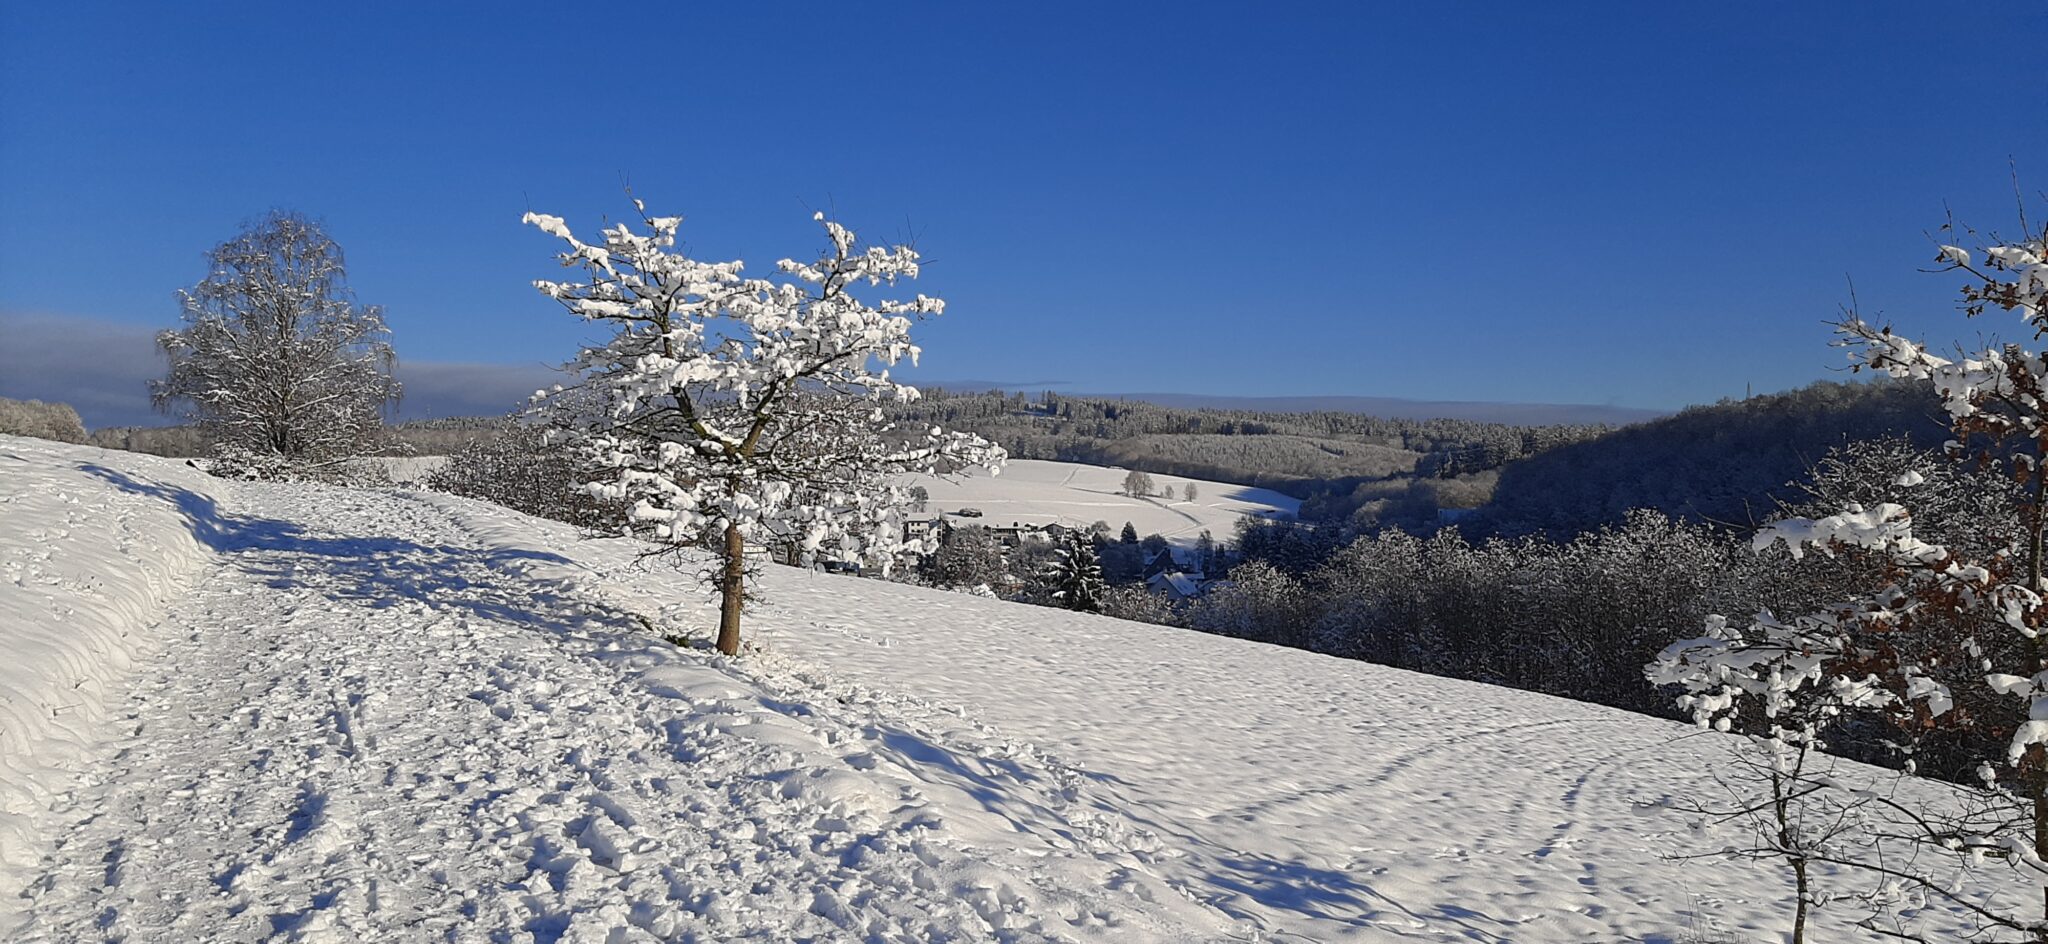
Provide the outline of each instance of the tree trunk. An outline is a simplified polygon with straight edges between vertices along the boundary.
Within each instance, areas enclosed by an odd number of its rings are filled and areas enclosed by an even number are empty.
[[[2032,809],[2034,820],[2034,846],[2037,856],[2048,851],[2048,790],[2044,790],[2041,781],[2041,775],[2037,773],[2033,790]],[[2036,930],[2035,937],[2037,941],[2048,942],[2048,926]],[[2044,915],[2048,915],[2048,888],[2043,888],[2043,907]],[[2040,748],[2033,749],[2038,753]]]
[[[721,616],[717,645],[718,651],[729,656],[738,654],[740,640],[739,621],[744,600],[745,562],[745,545],[743,535],[736,523],[728,523],[725,533],[723,570],[719,586],[721,598]]]
[[[1805,944],[1805,930],[1811,893],[1807,861],[1802,858],[1793,860],[1793,868],[1795,873],[1797,901],[1790,944]]]
[[[1805,944],[1805,928],[1811,892],[1808,861],[1794,829],[1790,815],[1791,793],[1797,788],[1798,776],[1789,777],[1774,767],[1771,776],[1773,795],[1772,807],[1778,830],[1777,841],[1779,849],[1786,852],[1795,877],[1796,902],[1790,944]],[[1801,748],[1801,765],[1798,769],[1803,770],[1804,748]]]
[[[2042,469],[2041,461],[2048,456],[2048,445],[2037,440],[2032,473],[2032,501],[2028,509],[2028,530],[2027,589],[2038,593],[2043,589],[2044,553],[2044,531],[2048,531],[2048,472]],[[2048,758],[2041,747],[2036,746],[2029,750],[2028,759],[2034,762],[2029,785],[2032,791],[2033,845],[2036,856],[2048,861]],[[2048,668],[2048,644],[2038,634],[2028,642],[2034,660],[2033,671],[2038,673]],[[2048,944],[2048,922],[2036,932],[2036,940]],[[2043,888],[2043,917],[2048,920],[2048,887]]]

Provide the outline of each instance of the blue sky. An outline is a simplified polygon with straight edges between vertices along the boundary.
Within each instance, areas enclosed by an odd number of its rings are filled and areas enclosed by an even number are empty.
[[[930,262],[920,289],[949,299],[949,315],[923,329],[924,379],[1061,380],[1075,390],[1605,403],[1662,409],[1831,376],[1827,327],[1853,278],[1863,306],[1931,339],[1972,339],[2005,323],[1964,324],[1953,308],[1954,279],[1921,274],[1946,207],[1980,227],[2013,229],[2012,157],[2031,193],[2048,188],[2047,9],[1920,4],[896,4],[878,12],[861,5],[539,4],[80,4],[0,6],[0,327],[24,347],[28,324],[145,330],[175,324],[174,290],[204,276],[201,253],[271,206],[319,216],[344,247],[360,299],[386,306],[401,357],[419,364],[535,366],[564,359],[586,330],[527,285],[552,273],[550,240],[516,223],[526,209],[555,213],[584,230],[627,210],[624,182],[659,211],[685,215],[685,240],[704,257],[746,258],[757,273],[818,245],[809,211],[824,208],[872,239],[914,236]]]

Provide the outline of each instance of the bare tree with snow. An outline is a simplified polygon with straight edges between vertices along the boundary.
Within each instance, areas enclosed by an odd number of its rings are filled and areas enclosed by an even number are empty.
[[[1791,944],[1804,944],[1810,912],[1829,899],[1815,884],[1815,863],[1854,861],[1864,865],[1883,860],[1863,855],[1868,844],[1866,808],[1883,803],[1877,795],[1836,788],[1834,759],[1825,754],[1824,734],[1846,713],[1889,703],[1888,696],[1835,679],[1830,666],[1846,657],[1850,643],[1832,615],[1814,615],[1786,622],[1763,610],[1744,628],[1720,616],[1708,616],[1702,637],[1673,643],[1645,669],[1650,682],[1679,689],[1678,706],[1703,727],[1741,735],[1746,743],[1715,776],[1730,795],[1724,803],[1684,797],[1663,804],[1702,823],[1733,823],[1748,833],[1751,843],[1724,844],[1712,852],[1679,854],[1682,859],[1722,857],[1780,861],[1793,873],[1795,897],[1789,937]]]
[[[1153,489],[1153,480],[1147,473],[1136,470],[1132,470],[1127,473],[1123,483],[1125,493],[1132,497],[1144,497],[1150,495]]]
[[[1890,483],[1893,500],[1849,504],[1833,515],[1782,520],[1755,536],[1759,549],[1782,543],[1796,558],[1810,548],[1861,563],[1872,578],[1865,589],[1813,616],[1789,623],[1759,621],[1762,634],[1720,633],[1665,653],[1663,680],[1685,683],[1693,700],[1712,687],[1710,701],[1691,704],[1702,721],[1747,699],[1772,718],[1774,706],[1809,686],[1834,703],[1884,715],[1901,737],[1906,769],[1915,770],[1915,741],[1931,732],[1955,733],[1980,748],[1972,783],[1960,784],[1965,802],[1941,810],[1877,804],[1897,816],[1880,831],[1883,841],[1911,844],[1916,856],[1844,855],[1807,845],[1796,850],[1809,861],[1863,867],[1899,896],[1942,899],[1972,914],[1991,939],[2048,942],[2048,650],[2044,542],[2048,521],[2048,359],[2014,342],[1951,358],[1862,320],[1853,311],[1837,328],[1857,367],[1930,382],[1944,400],[1954,434],[1950,457],[2008,471],[2024,494],[2005,542],[1974,547],[1923,540],[1908,507],[1926,487],[1926,476],[1908,469]],[[1937,262],[1970,278],[1963,291],[1965,311],[1973,316],[1994,308],[2015,313],[2038,335],[2048,331],[2048,241],[2035,231],[2021,241],[1973,251],[1942,245]],[[2028,909],[2014,910],[1994,900],[1990,891],[2013,875],[2044,890]],[[1897,938],[1929,940],[1905,927],[1865,925]],[[1770,740],[1786,743],[1781,721]],[[1986,884],[1982,872],[2006,876]],[[1865,848],[1881,848],[1875,834]]]
[[[396,360],[380,307],[359,305],[347,285],[342,250],[317,223],[295,212],[274,211],[208,252],[209,275],[190,289],[179,291],[185,327],[160,333],[157,343],[170,360],[166,377],[151,384],[153,402],[161,411],[178,412],[196,422],[221,453],[242,455],[260,461],[319,466],[366,453],[382,433],[385,406],[397,400],[402,389],[392,375]]]
[[[781,280],[746,278],[740,261],[706,263],[674,250],[680,217],[648,217],[638,200],[642,229],[623,223],[602,230],[600,243],[584,243],[561,218],[528,212],[522,220],[567,244],[560,264],[581,270],[582,281],[536,281],[536,287],[582,318],[616,330],[608,342],[584,350],[572,364],[584,389],[599,393],[606,407],[588,425],[585,445],[604,473],[588,487],[598,498],[625,503],[631,528],[669,553],[708,542],[720,548],[712,580],[721,599],[719,651],[738,653],[751,546],[804,562],[821,557],[891,567],[898,552],[928,549],[906,539],[901,519],[909,497],[896,483],[903,473],[949,471],[969,464],[998,468],[1005,454],[979,437],[946,432],[935,426],[900,429],[884,421],[878,405],[915,399],[919,391],[890,377],[889,368],[919,355],[909,336],[916,319],[940,315],[944,302],[930,296],[866,301],[856,293],[917,278],[920,256],[909,247],[862,245],[852,231],[818,213],[828,246],[814,262],[780,261]]]

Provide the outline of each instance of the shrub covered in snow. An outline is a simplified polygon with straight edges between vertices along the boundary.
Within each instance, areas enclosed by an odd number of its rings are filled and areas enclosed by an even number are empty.
[[[592,529],[617,529],[624,517],[621,505],[594,497],[584,486],[594,472],[582,454],[538,425],[517,425],[470,442],[427,478],[428,487],[453,494],[490,501],[521,512]]]
[[[87,433],[81,420],[74,407],[64,403],[47,403],[37,400],[19,400],[0,397],[0,434],[25,436],[75,444],[85,442]]]

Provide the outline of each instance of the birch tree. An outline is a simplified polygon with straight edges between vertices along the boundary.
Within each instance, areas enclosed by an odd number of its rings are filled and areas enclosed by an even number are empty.
[[[918,390],[891,377],[890,368],[920,355],[909,334],[916,321],[943,313],[943,300],[925,295],[867,300],[863,293],[890,290],[919,276],[919,254],[908,246],[868,246],[846,227],[817,213],[827,245],[812,261],[780,260],[777,279],[746,278],[741,261],[703,262],[675,249],[681,217],[652,217],[638,199],[639,227],[625,222],[602,229],[597,243],[582,242],[561,217],[528,212],[522,220],[565,244],[557,260],[580,274],[571,281],[536,280],[535,287],[579,317],[614,331],[608,342],[584,349],[569,366],[605,406],[586,427],[584,444],[601,473],[586,486],[594,497],[628,507],[627,526],[668,556],[707,542],[719,550],[712,581],[722,603],[717,648],[737,654],[752,551],[780,550],[801,564],[823,557],[890,569],[898,552],[929,552],[927,540],[907,541],[901,519],[909,497],[897,483],[906,472],[948,472],[972,464],[998,470],[1005,454],[978,437],[927,426],[900,428],[884,420],[880,405],[917,399]]]

